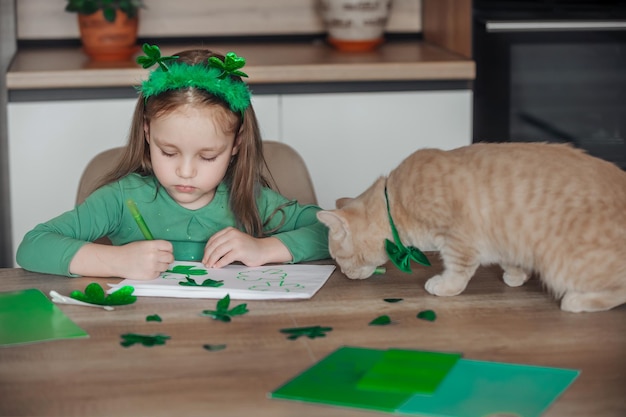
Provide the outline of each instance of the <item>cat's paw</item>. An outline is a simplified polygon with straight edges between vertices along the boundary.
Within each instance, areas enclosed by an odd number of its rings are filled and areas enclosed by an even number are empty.
[[[445,277],[442,275],[436,275],[431,278],[425,283],[425,287],[426,291],[433,295],[442,296],[452,296],[460,294],[465,288],[468,282],[463,282],[457,279],[449,277]]]
[[[521,286],[528,280],[529,276],[525,271],[519,268],[511,267],[506,267],[503,276],[503,280],[508,286],[513,287],[517,287]]]
[[[591,292],[585,293],[568,291],[562,298],[560,306],[561,310],[571,312],[588,312],[605,311],[625,303],[626,301],[626,295],[624,291],[598,292]]]

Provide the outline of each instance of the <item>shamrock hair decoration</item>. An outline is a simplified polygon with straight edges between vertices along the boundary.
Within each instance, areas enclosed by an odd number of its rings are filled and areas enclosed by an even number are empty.
[[[146,69],[156,64],[158,64],[162,71],[168,72],[169,68],[164,61],[169,60],[177,59],[179,56],[168,56],[162,57],[161,52],[159,47],[155,45],[150,45],[144,42],[142,49],[146,56],[140,56],[136,58],[137,63],[141,65],[145,69]]]
[[[431,265],[424,253],[414,246],[407,247],[402,243],[390,212],[390,208],[386,184],[385,186],[385,196],[389,220],[394,240],[394,243],[387,239],[385,241],[385,249],[390,259],[397,268],[404,272],[408,273],[412,272],[410,264],[412,260],[429,267]]]
[[[243,114],[250,105],[250,92],[246,84],[236,77],[249,77],[240,70],[246,63],[245,59],[232,52],[227,53],[223,60],[216,56],[211,56],[203,63],[192,65],[178,61],[179,56],[168,56],[162,57],[159,47],[155,45],[144,44],[142,48],[146,55],[137,58],[137,63],[146,69],[158,63],[159,67],[152,71],[148,79],[142,82],[142,85],[137,88],[143,95],[146,100],[151,97],[156,96],[167,91],[189,88],[197,88],[211,93],[227,103],[231,110]]]
[[[247,74],[238,70],[245,65],[246,61],[245,58],[237,56],[234,52],[230,52],[225,55],[224,62],[217,57],[213,56],[207,60],[216,67],[222,69],[222,73],[218,78],[223,78],[227,75],[234,75],[247,78],[249,76]]]

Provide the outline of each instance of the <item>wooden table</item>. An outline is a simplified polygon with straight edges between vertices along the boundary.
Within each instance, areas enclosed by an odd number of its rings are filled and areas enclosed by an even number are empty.
[[[372,416],[378,413],[282,400],[268,399],[268,393],[341,346],[418,349],[463,352],[464,358],[577,369],[583,372],[546,412],[544,417],[626,417],[626,305],[608,312],[579,314],[562,312],[534,278],[521,288],[508,288],[501,280],[499,267],[481,267],[463,295],[441,299],[424,292],[424,281],[442,268],[436,260],[431,268],[416,267],[413,274],[404,274],[389,266],[387,274],[360,281],[350,280],[337,271],[310,301],[247,301],[249,313],[226,323],[198,315],[203,309],[213,309],[217,300],[140,297],[136,303],[110,312],[88,307],[59,305],[62,310],[91,336],[87,339],[61,340],[0,349],[0,416],[169,416],[291,416]],[[0,291],[38,288],[46,294],[53,289],[65,295],[76,289],[82,290],[94,279],[43,275],[16,269],[4,269],[0,271]],[[165,346],[120,346],[120,335],[127,332],[151,334],[160,333],[172,336]],[[314,325],[334,327],[325,338],[288,340],[278,329]],[[396,324],[385,326],[368,326],[369,321],[386,313]],[[427,308],[437,312],[437,321],[416,320],[416,313]],[[226,349],[212,352],[203,349],[203,344],[227,344]],[[147,315],[160,314],[162,323],[146,322]],[[402,302],[393,304],[384,302],[383,298],[404,298]],[[119,282],[117,278],[97,282]]]

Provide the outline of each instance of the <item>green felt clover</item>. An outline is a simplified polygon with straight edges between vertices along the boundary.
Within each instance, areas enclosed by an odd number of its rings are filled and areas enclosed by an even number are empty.
[[[423,311],[422,311],[417,314],[417,318],[429,321],[435,321],[436,319],[436,313],[432,310],[425,310]]]
[[[204,310],[201,315],[210,317],[216,320],[226,322],[230,322],[233,316],[242,315],[248,313],[247,304],[240,304],[233,308],[229,310],[230,302],[230,297],[228,293],[226,296],[218,301],[216,306],[216,310]]]
[[[287,328],[279,330],[282,333],[289,334],[288,339],[291,340],[295,340],[300,337],[305,336],[311,339],[319,337],[326,337],[326,333],[333,330],[333,327],[312,326],[308,327]]]
[[[73,291],[70,293],[70,297],[77,300],[88,303],[100,305],[107,305],[111,306],[116,305],[125,305],[134,303],[137,299],[137,297],[132,295],[135,289],[131,286],[123,286],[114,292],[106,296],[102,287],[97,283],[90,283],[85,289],[84,293],[78,290]]]
[[[382,325],[388,325],[392,323],[390,317],[387,315],[382,315],[373,320],[369,323],[370,326],[375,325],[381,326]]]
[[[220,58],[213,56],[208,59],[209,63],[214,67],[218,68],[222,70],[222,74],[217,78],[224,78],[228,75],[234,75],[242,77],[249,77],[246,73],[238,70],[245,66],[246,62],[245,58],[239,56],[233,52],[228,52],[225,56],[224,61],[220,60]]]
[[[123,340],[119,343],[124,347],[129,347],[135,344],[141,344],[147,347],[150,347],[158,345],[165,345],[166,341],[172,337],[160,334],[152,335],[145,335],[130,333],[122,334],[121,337]]]
[[[158,64],[162,71],[167,72],[169,69],[164,61],[168,60],[177,59],[179,56],[168,56],[162,57],[161,52],[159,47],[155,45],[151,45],[147,43],[143,43],[142,49],[146,56],[138,56],[135,61],[145,69],[146,69],[156,64]]]
[[[389,201],[387,192],[387,188],[385,185],[385,195],[388,213],[388,217],[394,241],[393,243],[389,239],[385,239],[385,249],[390,259],[395,266],[402,271],[408,273],[412,272],[410,264],[412,260],[417,262],[425,266],[429,266],[431,265],[424,253],[414,246],[407,247],[402,243],[397,229],[391,215]]]

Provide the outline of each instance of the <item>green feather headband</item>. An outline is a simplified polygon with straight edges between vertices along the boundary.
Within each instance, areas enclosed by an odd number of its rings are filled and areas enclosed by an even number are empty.
[[[227,103],[232,111],[243,113],[250,105],[250,91],[245,83],[230,77],[232,75],[243,77],[248,76],[240,70],[245,64],[245,59],[232,52],[227,53],[223,61],[215,56],[209,58],[206,65],[200,64],[194,65],[173,61],[179,56],[170,56],[162,57],[159,47],[155,45],[143,44],[143,50],[146,55],[137,57],[137,63],[146,69],[158,63],[159,67],[152,71],[148,79],[144,81],[138,89],[143,95],[145,99],[155,96],[167,91],[188,88],[196,88],[204,90],[218,97]]]

